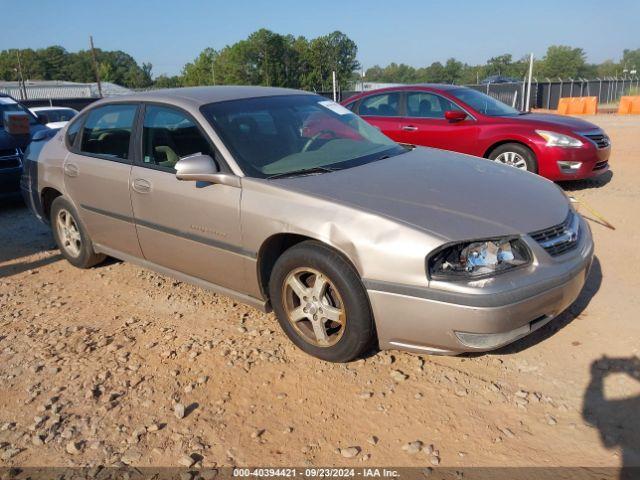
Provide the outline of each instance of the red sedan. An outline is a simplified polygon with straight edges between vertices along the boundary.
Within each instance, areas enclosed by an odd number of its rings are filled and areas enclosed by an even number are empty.
[[[343,104],[397,142],[444,149],[482,157],[536,173],[554,181],[584,179],[607,172],[611,146],[609,138],[598,126],[577,118],[548,114],[521,112],[481,92],[461,86],[445,85],[412,85],[369,91],[349,98]]]

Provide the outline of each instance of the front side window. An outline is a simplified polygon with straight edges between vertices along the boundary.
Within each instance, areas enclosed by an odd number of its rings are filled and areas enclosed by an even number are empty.
[[[96,108],[89,113],[84,124],[80,149],[82,153],[97,155],[118,159],[128,159],[130,139],[137,106],[129,104],[114,104]]]
[[[300,174],[305,170],[314,169],[332,170],[352,167],[404,152],[405,150],[352,112],[336,103],[316,95],[286,95],[282,96],[251,98],[207,104],[201,109],[247,175],[259,178]]]
[[[411,117],[445,119],[445,111],[456,110],[460,110],[457,106],[450,101],[438,95],[425,92],[411,92],[407,94],[407,116]]]
[[[499,101],[481,92],[468,88],[461,88],[453,89],[448,92],[480,113],[489,116],[515,116],[521,114],[518,110]]]
[[[390,93],[370,96],[362,100],[359,109],[359,114],[366,116],[399,116],[399,104],[400,94],[396,92]]]
[[[215,158],[212,154],[210,145],[200,131],[197,125],[184,113],[174,108],[152,105],[146,106],[143,128],[143,164],[152,165],[173,169],[180,158],[198,153],[210,155]]]

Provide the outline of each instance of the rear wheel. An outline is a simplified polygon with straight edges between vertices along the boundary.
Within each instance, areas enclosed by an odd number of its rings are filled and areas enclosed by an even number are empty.
[[[271,275],[269,287],[271,303],[281,326],[292,342],[307,353],[327,361],[346,362],[355,359],[370,347],[375,337],[372,317],[366,293],[355,270],[342,256],[319,242],[305,241],[286,251],[277,261]]]
[[[86,231],[81,223],[73,205],[63,197],[57,197],[52,203],[50,211],[50,220],[53,232],[54,238],[62,254],[70,263],[79,268],[89,268],[101,262],[106,258],[105,255],[95,253],[90,239]]]
[[[494,161],[523,170],[526,170],[537,174],[538,168],[537,161],[534,153],[528,148],[521,144],[515,143],[509,143],[498,146],[490,153],[489,158]]]

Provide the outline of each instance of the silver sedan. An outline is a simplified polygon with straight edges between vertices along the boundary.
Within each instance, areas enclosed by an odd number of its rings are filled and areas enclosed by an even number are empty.
[[[37,216],[50,224],[62,254],[75,266],[88,269],[110,255],[233,297],[265,311],[273,309],[284,332],[302,350],[328,361],[350,361],[372,347],[444,354],[495,349],[531,333],[565,310],[580,294],[592,260],[593,244],[589,227],[555,184],[532,174],[473,157],[427,148],[410,149],[395,143],[339,104],[308,92],[260,87],[201,87],[150,92],[96,102],[73,119],[55,138],[28,155],[22,185],[25,197]]]

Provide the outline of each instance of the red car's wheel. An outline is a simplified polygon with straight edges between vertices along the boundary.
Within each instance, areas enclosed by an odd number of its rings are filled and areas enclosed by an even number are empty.
[[[535,154],[528,148],[523,145],[516,143],[507,143],[495,148],[489,155],[489,159],[507,165],[534,173],[538,172],[537,160]]]

